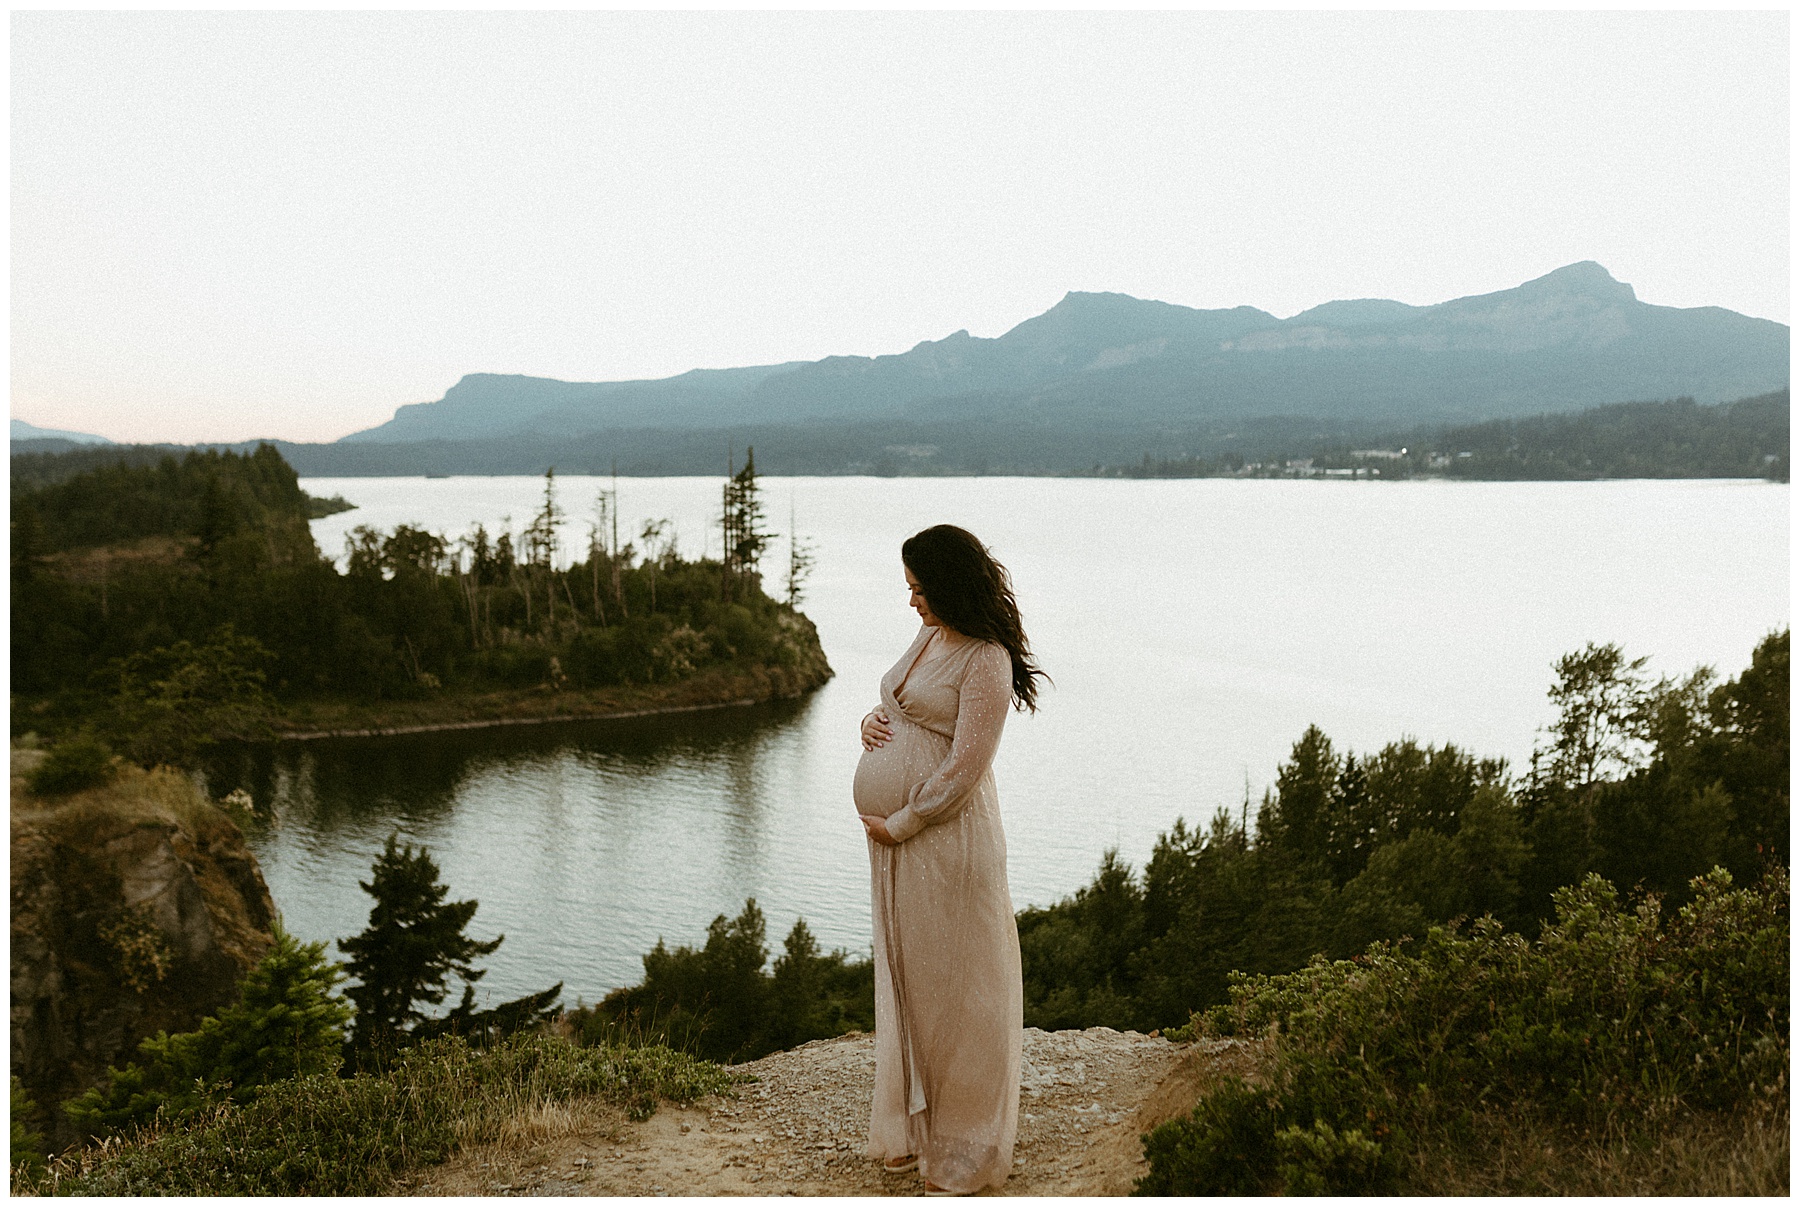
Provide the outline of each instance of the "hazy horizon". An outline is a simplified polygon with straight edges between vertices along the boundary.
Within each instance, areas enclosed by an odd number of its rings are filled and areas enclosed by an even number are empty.
[[[1788,322],[1787,13],[183,13],[141,11],[13,14],[12,415],[37,425],[140,441],[329,440],[385,422],[399,405],[435,400],[467,372],[515,373],[580,381],[662,378],[690,370],[897,352],[960,329],[994,337],[1074,291],[1116,292],[1200,308],[1252,305],[1284,318],[1326,301],[1379,296],[1418,305],[1509,288],[1571,262],[1595,259],[1653,305],[1714,306]]]

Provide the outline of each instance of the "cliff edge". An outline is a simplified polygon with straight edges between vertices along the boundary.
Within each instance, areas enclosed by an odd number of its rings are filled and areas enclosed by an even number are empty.
[[[425,1195],[923,1195],[925,1186],[916,1173],[886,1175],[864,1151],[874,1068],[874,1036],[858,1033],[812,1043],[735,1067],[757,1079],[740,1087],[736,1098],[709,1098],[687,1107],[667,1103],[649,1120],[631,1123],[619,1110],[594,1104],[571,1104],[514,1121],[502,1140],[464,1149],[442,1166],[418,1171],[395,1189]],[[1145,1171],[1141,1134],[1192,1109],[1204,1085],[1224,1073],[1249,1074],[1254,1053],[1242,1040],[1217,1040],[1181,1045],[1157,1037],[1097,1027],[1082,1031],[1025,1030],[1019,1129],[1013,1173],[998,1193],[1009,1195],[1123,1195]]]
[[[239,980],[270,946],[274,907],[258,866],[235,822],[179,772],[122,767],[111,784],[58,798],[35,797],[24,780],[44,754],[13,747],[11,765],[11,1066],[44,1110],[43,1128],[56,1146],[77,1140],[54,1105],[100,1081],[107,1067],[133,1059],[140,1041],[160,1031],[186,1031],[234,999]]]

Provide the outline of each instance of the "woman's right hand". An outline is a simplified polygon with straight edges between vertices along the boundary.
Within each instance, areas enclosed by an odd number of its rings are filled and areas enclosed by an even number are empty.
[[[877,708],[863,718],[861,726],[861,739],[865,751],[872,751],[887,744],[892,738],[892,730],[888,717],[882,709]]]

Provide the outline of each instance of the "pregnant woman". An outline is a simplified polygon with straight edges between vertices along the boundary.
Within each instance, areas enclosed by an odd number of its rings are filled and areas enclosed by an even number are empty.
[[[1035,710],[1038,670],[1029,651],[1007,573],[970,532],[942,524],[918,533],[901,546],[905,577],[923,627],[881,683],[881,703],[861,723],[864,750],[854,781],[854,799],[870,841],[876,986],[876,1072],[867,1150],[895,1174],[917,1168],[929,1194],[965,1194],[1002,1183],[1010,1171],[1017,1124],[1022,1028],[1022,989],[1016,925],[1007,882],[1005,841],[991,766],[1010,705]]]

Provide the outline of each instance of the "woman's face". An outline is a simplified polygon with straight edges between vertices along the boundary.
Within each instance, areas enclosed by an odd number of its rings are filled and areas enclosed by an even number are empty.
[[[920,585],[910,568],[903,567],[906,581],[910,590],[910,604],[918,614],[923,624],[930,627],[939,627],[942,623],[931,610]]]

